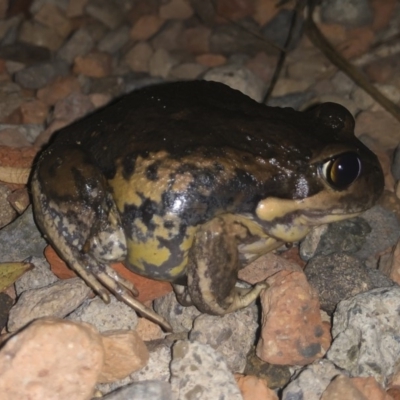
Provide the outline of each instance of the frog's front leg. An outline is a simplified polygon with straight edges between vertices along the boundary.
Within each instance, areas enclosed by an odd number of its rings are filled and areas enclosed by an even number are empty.
[[[223,315],[245,307],[252,303],[267,286],[265,283],[259,283],[249,290],[245,290],[235,287],[237,280],[237,275],[240,268],[238,249],[237,233],[232,225],[222,217],[217,217],[200,227],[196,234],[194,242],[190,252],[190,260],[187,269],[187,286],[186,291],[192,302],[200,311],[210,314]],[[184,298],[186,294],[182,293],[180,297]]]
[[[131,296],[138,293],[133,285],[123,279],[109,266],[110,262],[125,260],[127,252],[125,236],[117,209],[109,187],[105,178],[92,161],[89,155],[82,150],[80,146],[75,146],[65,146],[54,149],[50,147],[39,159],[32,180],[32,193],[36,221],[46,237],[53,245],[61,257],[67,262],[70,267],[82,277],[89,286],[102,297],[104,301],[109,302],[109,294],[106,288],[137,311],[160,324],[166,329],[170,331],[170,324]]]

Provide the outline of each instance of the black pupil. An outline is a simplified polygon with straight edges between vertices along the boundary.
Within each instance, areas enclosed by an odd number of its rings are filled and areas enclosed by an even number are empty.
[[[361,163],[357,154],[355,153],[345,153],[332,160],[328,168],[327,174],[327,178],[331,184],[340,188],[346,187],[355,181],[359,175],[361,171]]]

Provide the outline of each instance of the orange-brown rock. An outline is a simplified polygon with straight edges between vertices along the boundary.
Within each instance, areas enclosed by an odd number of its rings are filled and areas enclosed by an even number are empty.
[[[126,377],[132,373],[144,367],[147,363],[149,359],[149,353],[146,346],[136,331],[128,330],[120,330],[118,331],[110,331],[106,332],[101,335],[104,351],[104,365],[98,380],[99,382],[104,383],[112,382]]]
[[[142,302],[154,300],[156,298],[161,297],[172,291],[172,287],[170,283],[166,282],[156,281],[136,274],[127,269],[122,263],[118,263],[111,266],[123,277],[133,283],[139,292],[138,300]],[[45,256],[51,267],[53,273],[61,279],[67,279],[76,275],[73,271],[69,269],[65,262],[60,258],[51,246],[47,246],[45,250]]]
[[[92,396],[93,390],[103,365],[103,345],[99,334],[91,325],[52,318],[42,318],[32,323],[28,327],[9,338],[0,351],[0,391],[2,400],[21,400],[25,399],[38,400],[56,398],[60,400],[89,400]]]
[[[59,77],[47,86],[38,90],[37,95],[38,99],[42,100],[46,104],[50,106],[54,105],[60,100],[65,98],[72,93],[81,91],[81,88],[77,78],[73,76],[67,76],[63,77]]]
[[[276,395],[275,391],[269,388],[266,384],[265,380],[259,378],[255,376],[248,375],[246,376],[239,374],[235,374],[235,378],[244,400],[278,400],[278,396]]]
[[[98,78],[105,77],[111,74],[112,70],[112,59],[111,55],[107,53],[97,52],[92,52],[84,56],[79,56],[75,58],[73,70],[74,74],[82,74],[89,77]]]
[[[137,20],[130,32],[130,35],[133,41],[144,41],[149,39],[159,31],[165,22],[164,19],[156,15],[145,15]]]
[[[262,314],[262,325],[261,336],[257,346],[257,356],[263,360],[272,364],[285,365],[306,365],[323,356],[330,345],[331,339],[328,325],[322,322],[319,307],[319,300],[316,291],[309,285],[303,272],[294,270],[282,270],[269,277],[266,281],[270,287],[261,294]],[[292,263],[285,260],[288,264]]]
[[[224,65],[227,61],[226,57],[222,55],[218,54],[206,53],[208,54],[203,54],[196,57],[196,62],[202,65],[210,67],[216,67],[222,65]]]

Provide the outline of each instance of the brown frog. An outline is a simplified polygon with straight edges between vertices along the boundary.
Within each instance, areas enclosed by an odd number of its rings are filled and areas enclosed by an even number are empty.
[[[181,302],[194,305],[203,312],[220,315],[245,307],[253,301],[266,286],[263,282],[247,290],[236,288],[238,270],[261,255],[289,242],[299,241],[316,225],[352,217],[371,207],[383,191],[383,174],[376,156],[354,136],[354,119],[345,108],[337,104],[325,103],[308,112],[268,107],[220,83],[199,81],[160,84],[135,91],[93,114],[59,131],[52,142],[39,158],[32,178],[32,189],[35,215],[40,228],[62,257],[91,287],[107,301],[108,289],[140,312],[169,328],[168,322],[136,301],[130,294],[136,290],[109,267],[110,262],[123,261],[130,270],[147,277],[173,282]]]

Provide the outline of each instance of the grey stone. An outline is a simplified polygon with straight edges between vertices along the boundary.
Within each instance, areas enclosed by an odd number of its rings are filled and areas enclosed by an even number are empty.
[[[165,382],[150,380],[148,381],[136,382],[118,389],[102,397],[105,400],[173,400],[171,387],[169,383]]]
[[[81,56],[85,55],[90,52],[94,46],[94,40],[85,28],[81,28],[74,33],[70,38],[59,50],[57,54],[57,57],[71,64],[77,56]]]
[[[114,29],[121,25],[124,19],[124,12],[120,8],[116,6],[114,1],[110,0],[89,0],[85,8],[87,14],[96,19],[100,21],[104,24],[111,29]]]
[[[356,27],[372,23],[373,15],[370,2],[367,0],[330,0],[328,1],[323,1],[321,5],[321,18],[324,22],[331,23],[336,23],[350,27]]]
[[[48,286],[37,289],[28,290],[22,293],[17,302],[11,310],[7,327],[9,332],[14,332],[24,326],[28,323],[38,318],[48,316],[62,318],[69,314],[81,304],[87,297],[92,290],[83,282],[81,278],[72,278],[57,282]]]
[[[241,23],[246,29],[241,28],[233,24],[229,24],[219,25],[213,28],[210,39],[210,49],[212,53],[230,55],[228,54],[242,53],[250,55],[254,55],[261,51],[271,52],[276,52],[275,48],[271,47],[268,42],[250,32],[259,32],[259,27],[253,20],[242,20]]]
[[[110,296],[110,303],[106,304],[100,297],[85,301],[82,305],[70,314],[67,319],[75,321],[90,323],[100,332],[104,332],[110,330],[116,330],[120,329],[133,330],[136,328],[138,320],[137,316],[133,309],[122,302],[117,300],[114,296]]]
[[[233,64],[230,64],[211,69],[203,77],[202,79],[224,83],[232,88],[240,91],[255,100],[259,102],[263,99],[264,93],[266,88],[264,83],[254,74],[248,69],[242,66]]]
[[[51,270],[49,265],[43,256],[41,257],[32,257],[28,260],[33,264],[34,268],[28,271],[16,281],[15,286],[16,293],[18,296],[22,293],[28,290],[36,289],[48,286],[58,281],[58,279],[54,273]]]
[[[372,229],[370,233],[367,234],[365,243],[360,250],[353,254],[356,258],[366,259],[377,254],[390,247],[396,244],[400,236],[400,224],[395,214],[392,212],[378,205],[372,208],[361,215],[361,218],[365,219]]]
[[[113,54],[117,52],[129,41],[130,35],[130,28],[126,25],[124,25],[108,33],[100,40],[97,46],[98,50],[109,53]]]
[[[58,7],[62,10],[66,10],[68,6],[69,0],[34,0],[31,5],[30,7],[30,11],[32,14],[36,14],[46,3],[50,3],[53,4]]]
[[[265,26],[262,30],[262,35],[269,41],[275,44],[281,48],[284,48],[289,30],[292,23],[293,15],[294,11],[286,9],[281,9]],[[296,23],[293,30],[291,41],[288,47],[288,50],[292,50],[296,47],[300,40],[302,35],[304,22],[303,18],[299,15],[296,19]]]
[[[28,207],[27,209],[20,217],[0,231],[0,249],[2,249],[0,253],[0,262],[7,262],[22,261],[32,256],[41,258],[43,255],[43,251],[46,245],[46,241],[42,237],[33,219],[32,207]]]
[[[203,314],[196,318],[193,328],[189,335],[189,340],[195,340],[201,343],[210,345],[215,350],[222,355],[231,371],[236,372],[243,373],[246,366],[246,356],[255,342],[256,338],[256,331],[259,326],[257,322],[258,314],[256,305],[222,316],[215,316]]]
[[[69,66],[65,61],[57,60],[50,63],[42,63],[33,65],[28,67],[21,70],[15,74],[15,81],[23,87],[29,89],[39,89],[45,86],[52,81],[57,77],[62,76],[66,76],[69,72]]]
[[[283,400],[320,400],[322,394],[333,378],[338,375],[343,374],[331,361],[322,359],[324,360],[319,360],[301,370],[284,389],[281,398]]]
[[[340,71],[339,71],[332,77],[331,81],[335,88],[336,92],[341,94],[344,95],[349,95],[352,91],[355,86],[355,85],[354,81],[347,76],[344,72]]]
[[[171,383],[173,392],[178,400],[196,399],[209,400],[221,399],[232,400],[241,400],[243,399],[232,374],[229,370],[223,358],[215,351],[210,346],[196,342],[182,341],[176,342],[173,348],[173,359],[170,366],[171,372]]]
[[[187,307],[183,306],[177,301],[175,293],[171,292],[165,296],[154,300],[154,308],[156,312],[170,322],[174,332],[187,332],[191,330],[193,326],[194,319],[198,317],[201,313],[197,308],[193,306]]]
[[[327,256],[317,256],[313,258],[308,262],[304,271],[308,281],[312,286],[318,290],[321,307],[326,312],[331,315],[335,309],[337,304],[343,299],[351,297],[357,294],[374,288],[369,275],[358,259],[345,254],[338,253]]]
[[[16,218],[17,214],[14,208],[12,207],[7,198],[11,194],[11,190],[5,185],[0,184],[0,228],[4,227]]]
[[[7,19],[0,20],[0,44],[3,46],[10,45],[14,45],[17,40],[18,36],[18,32],[20,24],[23,19],[23,14],[18,15]]]
[[[27,43],[20,42],[10,45],[0,46],[0,56],[2,59],[9,60],[21,63],[27,66],[39,63],[46,62],[50,61],[51,57],[51,52],[47,48]]]
[[[367,377],[372,376],[381,384],[385,386],[390,375],[397,371],[398,360],[400,359],[400,321],[399,317],[400,301],[400,287],[396,285],[390,288],[379,288],[358,295],[350,299],[340,302],[334,315],[332,333],[334,340],[331,347],[327,353],[327,358],[341,368],[347,371],[353,376]]]
[[[23,102],[23,97],[21,92],[21,88],[18,84],[11,82],[5,81],[0,83],[0,102],[1,106],[0,111],[0,119],[4,118],[11,114],[11,112],[18,108]]]
[[[40,133],[44,130],[44,125],[42,124],[30,124],[16,125],[18,126],[11,124],[1,124],[0,122],[0,132],[5,129],[10,129],[8,128],[17,129],[20,134],[30,143],[33,144],[36,139]]]

